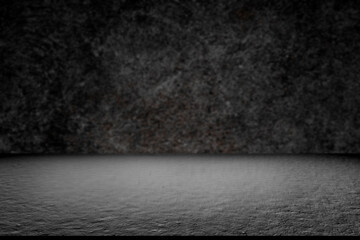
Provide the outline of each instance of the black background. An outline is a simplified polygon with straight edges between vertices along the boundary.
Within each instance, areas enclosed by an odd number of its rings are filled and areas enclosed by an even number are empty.
[[[101,1],[62,1],[41,0],[37,1],[3,1],[0,10],[0,72],[1,76],[0,95],[0,153],[358,153],[360,132],[359,111],[359,65],[360,15],[357,1],[290,1],[286,0],[268,1],[177,1],[173,0]]]

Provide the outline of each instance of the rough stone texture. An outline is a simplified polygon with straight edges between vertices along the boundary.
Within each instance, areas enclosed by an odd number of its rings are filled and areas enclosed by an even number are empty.
[[[121,0],[93,1],[89,0],[57,1],[45,0],[37,1],[6,1],[0,9],[0,70],[1,77],[0,96],[0,153],[360,153],[360,78],[360,8],[357,1],[340,1],[238,0],[201,1],[191,0]]]

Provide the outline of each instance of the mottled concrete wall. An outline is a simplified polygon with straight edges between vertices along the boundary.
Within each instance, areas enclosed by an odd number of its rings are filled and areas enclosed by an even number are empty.
[[[1,35],[0,39],[1,71],[0,151],[4,153],[236,153],[358,153],[360,149],[359,71],[360,9],[356,1],[290,1],[286,0],[270,1],[174,1],[56,1],[44,1],[7,2],[1,9]]]

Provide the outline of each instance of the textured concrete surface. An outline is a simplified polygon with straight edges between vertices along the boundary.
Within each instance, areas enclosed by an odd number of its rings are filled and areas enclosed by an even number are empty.
[[[360,58],[360,8],[357,1],[291,1],[287,0],[267,1],[256,0],[200,1],[153,0],[145,1],[92,1],[88,0],[58,1],[43,0],[39,1],[9,1],[0,8],[1,33],[0,38],[1,68],[0,103],[0,152],[5,153],[360,153],[360,111],[358,107],[360,100]]]
[[[355,158],[332,156],[294,156],[290,155],[280,156],[207,156],[111,156],[39,156],[23,158],[14,157],[0,162],[0,204],[1,208],[0,221],[0,236],[143,236],[240,236],[360,236],[360,162]]]

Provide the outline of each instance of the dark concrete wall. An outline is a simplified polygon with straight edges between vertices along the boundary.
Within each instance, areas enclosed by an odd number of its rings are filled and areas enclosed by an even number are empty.
[[[0,8],[1,33],[0,38],[1,68],[0,102],[0,152],[5,153],[358,153],[360,149],[359,70],[360,15],[357,1],[291,1],[287,0],[267,1],[177,1],[173,0],[147,1],[57,1],[9,1]]]

